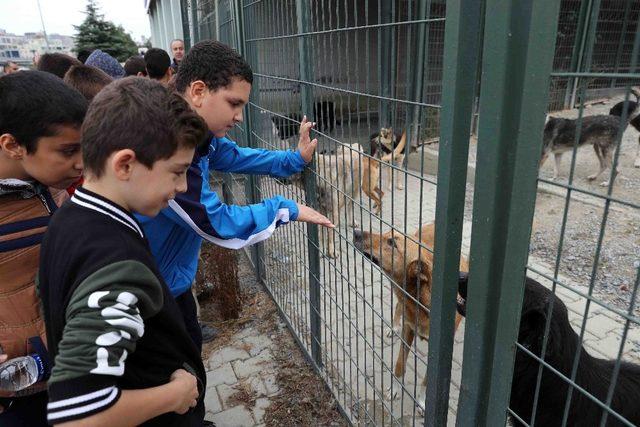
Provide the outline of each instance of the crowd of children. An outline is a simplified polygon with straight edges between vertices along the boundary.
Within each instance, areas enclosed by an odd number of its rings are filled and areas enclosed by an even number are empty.
[[[212,41],[200,42],[185,54],[183,41],[172,42],[173,63],[166,52],[151,48],[144,57],[131,57],[123,67],[104,51],[93,51],[84,62],[58,53],[41,56],[36,70],[7,73],[0,78],[0,272],[3,278],[0,288],[0,362],[37,352],[45,365],[46,377],[20,392],[0,391],[0,426],[109,425],[197,426],[211,425],[204,420],[205,370],[201,359],[202,331],[197,318],[197,303],[192,291],[202,240],[236,249],[268,238],[278,226],[295,220],[333,227],[330,220],[312,209],[278,195],[251,206],[224,205],[210,186],[208,177],[211,170],[285,177],[301,171],[312,158],[318,141],[310,139],[311,121],[301,121],[299,146],[294,152],[242,148],[226,137],[228,131],[242,121],[254,74],[244,59],[226,45]]]

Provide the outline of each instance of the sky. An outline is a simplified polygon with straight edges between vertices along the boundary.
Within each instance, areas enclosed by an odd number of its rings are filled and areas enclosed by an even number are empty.
[[[135,41],[139,41],[142,35],[150,38],[150,31],[149,20],[144,5],[144,0],[96,0],[99,9],[106,19],[123,26],[125,30],[131,34]],[[71,36],[76,34],[73,25],[79,25],[85,19],[83,13],[86,7],[87,0],[40,0],[45,27],[48,34],[56,33]],[[10,33],[21,35],[27,32],[37,32],[43,30],[37,6],[37,0],[0,0],[0,28]]]

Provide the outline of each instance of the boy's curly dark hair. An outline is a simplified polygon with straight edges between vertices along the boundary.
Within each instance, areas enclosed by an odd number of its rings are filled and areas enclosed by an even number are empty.
[[[231,84],[234,77],[253,84],[253,74],[250,66],[237,52],[230,47],[217,41],[208,40],[197,43],[193,46],[181,62],[176,78],[176,90],[182,94],[193,81],[201,80],[206,84],[209,90],[215,91],[221,87],[225,87]]]

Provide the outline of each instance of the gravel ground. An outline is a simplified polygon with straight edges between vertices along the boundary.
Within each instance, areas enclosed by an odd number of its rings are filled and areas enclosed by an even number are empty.
[[[640,210],[614,202],[610,204],[605,220],[605,202],[603,198],[573,191],[568,206],[567,217],[558,272],[578,285],[580,291],[587,292],[592,281],[597,244],[603,227],[604,229],[593,285],[594,294],[599,298],[625,311],[629,309],[630,298],[640,265]],[[566,189],[554,184],[539,183],[530,246],[530,254],[552,267],[556,264],[566,204]],[[640,168],[633,168],[638,146],[638,132],[630,126],[623,135],[622,148],[619,157],[620,172],[610,194],[613,199],[640,205]],[[591,182],[585,178],[597,169],[598,161],[591,146],[579,148],[576,157],[572,186],[603,196],[607,196],[608,188],[600,185],[610,171],[605,172],[598,180]],[[588,106],[584,110],[584,116],[608,113],[609,109],[623,98],[614,98],[609,101]],[[572,153],[568,152],[563,157],[558,184],[568,184]],[[540,178],[551,179],[553,172],[553,159],[549,159],[540,171]],[[578,109],[550,113],[554,117],[577,118]],[[467,198],[467,220],[471,219],[473,187],[468,185]],[[470,148],[470,162],[475,162],[476,144],[473,138]],[[640,307],[635,307],[634,313],[640,316]]]

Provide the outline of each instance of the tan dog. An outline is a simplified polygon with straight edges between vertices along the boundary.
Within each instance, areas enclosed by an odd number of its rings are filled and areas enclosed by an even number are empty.
[[[401,234],[392,230],[381,234],[374,234],[354,229],[354,245],[393,278],[393,290],[397,299],[393,320],[394,329],[402,327],[402,345],[395,364],[394,375],[400,382],[404,376],[409,351],[416,334],[423,339],[428,339],[430,324],[429,312],[431,300],[432,272],[435,223],[431,223],[424,226],[413,234],[413,239],[406,238]],[[426,374],[420,391],[416,399],[421,409],[423,409],[426,387]],[[468,261],[462,256],[459,267],[460,271],[468,272]],[[456,312],[455,325],[456,331],[462,319],[460,314]],[[388,388],[387,397],[393,399],[396,393],[391,394]],[[421,242],[427,249],[421,248],[417,242]]]
[[[380,170],[379,160],[362,155],[362,147],[357,142],[349,147],[340,148],[336,154],[318,154],[316,168],[318,174],[317,183],[317,199],[319,212],[330,218],[338,228],[344,215],[349,224],[354,227],[358,226],[353,217],[354,208],[353,201],[359,201],[360,189],[373,201],[373,210],[378,216],[381,211],[383,193],[378,186]],[[334,230],[322,231],[321,235],[327,256],[336,257]],[[291,179],[297,186],[302,186],[302,175],[298,174]]]

